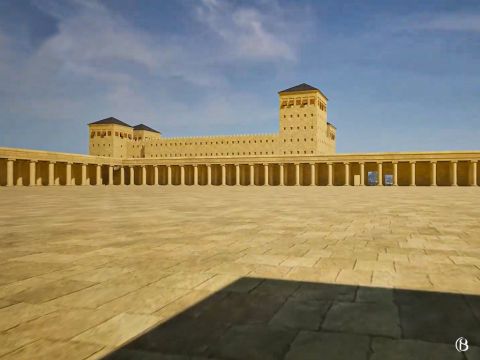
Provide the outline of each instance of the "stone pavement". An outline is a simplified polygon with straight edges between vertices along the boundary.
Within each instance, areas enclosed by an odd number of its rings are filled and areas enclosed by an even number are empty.
[[[0,189],[0,359],[98,359],[110,354],[110,358],[180,359],[213,357],[219,359],[316,359],[320,353],[327,359],[445,358],[474,359],[480,355],[480,196],[479,188],[305,187],[56,187]],[[453,343],[460,335],[470,340],[470,350],[462,355],[454,351]],[[175,354],[179,357],[161,357],[157,354]]]

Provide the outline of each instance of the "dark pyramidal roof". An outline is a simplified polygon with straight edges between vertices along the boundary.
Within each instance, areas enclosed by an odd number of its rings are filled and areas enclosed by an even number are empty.
[[[88,125],[104,124],[112,124],[124,126],[129,127],[133,127],[128,124],[125,123],[120,120],[113,117],[109,117],[95,122],[93,122]]]
[[[294,92],[307,91],[319,91],[324,97],[328,99],[322,91],[308,84],[304,83],[297,85],[287,89],[280,91],[279,94],[282,93]]]
[[[143,124],[139,124],[133,127],[134,130],[141,130],[153,132],[157,133],[161,133],[160,132],[149,127]]]

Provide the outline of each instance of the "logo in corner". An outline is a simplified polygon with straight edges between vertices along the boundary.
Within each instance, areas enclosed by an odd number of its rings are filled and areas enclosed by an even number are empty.
[[[459,352],[464,352],[468,350],[469,348],[468,341],[466,338],[462,337],[461,337],[457,339],[455,343],[456,350]]]

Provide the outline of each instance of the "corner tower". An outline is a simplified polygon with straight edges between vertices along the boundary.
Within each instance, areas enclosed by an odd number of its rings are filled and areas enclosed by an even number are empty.
[[[133,137],[133,128],[129,125],[113,117],[109,117],[89,124],[90,139],[89,144],[89,154],[91,155],[111,157],[122,158],[127,158],[127,148]]]
[[[279,92],[279,130],[281,155],[298,154],[331,154],[336,152],[335,139],[336,135],[334,126],[327,122],[327,97],[318,89],[303,82],[302,84],[283,90]]]

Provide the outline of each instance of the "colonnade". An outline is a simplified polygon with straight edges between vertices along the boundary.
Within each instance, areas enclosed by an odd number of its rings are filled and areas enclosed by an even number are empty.
[[[437,186],[478,185],[478,160],[447,160],[431,161],[424,160],[386,161],[339,161],[246,163],[182,164],[140,164],[122,165],[29,160],[8,158],[0,160],[4,162],[3,170],[5,174],[1,177],[2,167],[0,165],[0,185],[12,186],[19,185],[68,185],[208,185],[317,186],[358,186],[371,185],[382,186],[386,185],[399,186]]]

